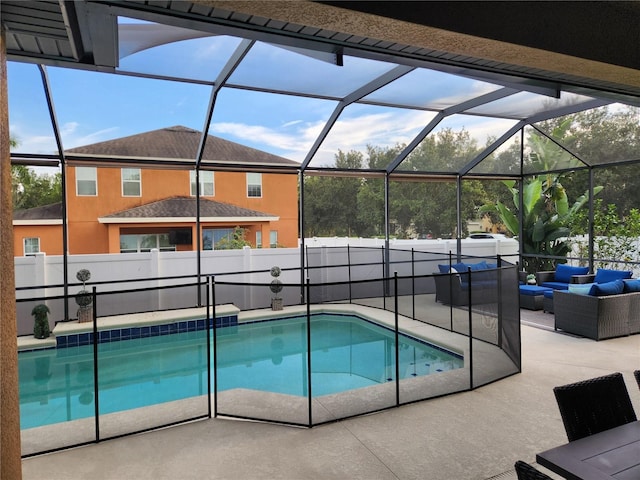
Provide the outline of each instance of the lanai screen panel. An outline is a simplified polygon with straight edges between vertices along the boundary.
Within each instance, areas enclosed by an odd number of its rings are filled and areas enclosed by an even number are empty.
[[[398,167],[396,171],[411,171],[447,174],[456,174],[471,161],[477,157],[480,152],[496,138],[508,131],[516,122],[512,120],[497,119],[488,117],[478,117],[466,115],[453,115],[440,122],[434,129]]]
[[[338,98],[344,97],[365,84],[394,68],[394,64],[354,57],[344,57],[344,64],[340,66],[315,57],[316,52],[299,49],[295,51],[268,44],[256,42],[231,76],[228,83],[234,85],[280,91],[287,91],[293,93]]]
[[[215,136],[301,163],[335,108],[335,101],[265,92],[243,90],[235,88],[223,88],[217,96],[209,134]],[[237,158],[239,163],[248,159]]]
[[[369,102],[387,104],[393,104],[406,107],[436,110],[442,110],[479,96],[498,90],[500,86],[489,83],[428,69],[415,69],[363,98],[362,102]]]
[[[170,127],[179,126],[201,131],[204,122],[211,89],[209,86],[162,80],[66,69],[52,68],[49,73],[64,149],[95,144],[99,142]],[[169,149],[158,152],[143,148],[137,148],[125,156],[175,158]],[[194,147],[192,156],[181,155],[183,159],[195,160],[196,151]],[[100,91],[96,90],[96,85],[100,85]]]
[[[491,153],[484,158],[474,167],[470,171],[470,175],[481,174],[490,174],[519,176],[521,173],[521,134],[519,130]]]
[[[588,165],[610,164],[616,162],[635,161],[640,158],[640,108],[617,103],[557,118],[550,121],[537,123],[535,126],[554,139],[562,146],[576,155]],[[558,128],[566,124],[566,128]]]
[[[529,92],[520,92],[505,98],[494,101],[469,110],[467,113],[523,120],[551,109],[556,109],[572,105],[577,105],[592,100],[591,97],[575,94],[568,92],[561,92],[560,98],[555,98]]]
[[[532,127],[525,127],[524,134],[523,174],[542,174],[546,172],[579,168],[584,168],[586,165],[568,151],[562,148],[551,139],[543,135]]]
[[[457,187],[455,181],[403,181],[391,180],[389,187],[389,204],[390,236],[397,238],[456,238],[457,220],[456,214],[457,202]]]
[[[11,148],[12,152],[43,154],[57,154],[57,149],[51,119],[47,106],[41,74],[37,65],[12,62],[7,62],[7,73],[10,132],[11,138],[17,141],[17,146]]]
[[[336,156],[341,152],[345,153],[355,151],[366,154],[368,147],[386,149],[408,144],[435,116],[434,112],[358,104],[353,104],[345,108],[316,153],[309,164],[309,167],[370,168],[366,162],[361,165],[341,165],[336,163]],[[376,169],[384,169],[387,165],[376,165]]]
[[[146,48],[144,43],[140,41],[128,46],[127,55],[123,57],[121,52],[120,64],[118,70],[124,72],[131,72],[201,81],[214,82],[230,56],[240,43],[241,39],[227,36],[214,36],[176,41],[171,41],[171,35],[164,40],[157,38],[161,42],[168,42]],[[143,27],[166,28],[170,26],[154,24],[150,25],[135,25],[132,27]],[[121,37],[121,50],[123,41]],[[142,50],[134,51],[141,47]]]

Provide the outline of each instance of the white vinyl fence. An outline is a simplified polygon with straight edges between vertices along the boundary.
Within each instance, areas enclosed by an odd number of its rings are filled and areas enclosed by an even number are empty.
[[[127,292],[131,290],[194,283],[197,275],[197,252],[163,252],[154,250],[144,253],[85,255],[68,255],[68,295],[74,295],[83,288],[75,276],[80,269],[87,269],[92,273],[86,289],[97,283],[98,292],[120,291]],[[201,275],[216,275],[216,281],[267,284],[272,280],[268,270],[277,264],[283,271],[279,279],[285,284],[300,284],[301,251],[297,248],[279,249],[251,249],[247,247],[241,250],[201,251]],[[15,258],[17,299],[33,299],[63,295],[64,273],[63,256],[36,255]],[[381,263],[384,242],[374,239],[316,238],[305,241],[311,265],[337,265],[346,263],[346,248],[333,248],[348,245],[352,246],[351,263]],[[182,307],[185,294],[183,290],[157,290],[151,295],[121,295],[118,301],[123,311],[163,310]],[[493,258],[498,254],[511,263],[518,260],[518,243],[511,239],[463,239],[462,244],[462,255]],[[391,242],[390,249],[434,253],[433,265],[428,265],[426,275],[438,269],[434,263],[446,263],[448,253],[456,251],[456,240],[415,240]],[[17,302],[18,334],[25,335],[33,332],[33,320],[31,310],[40,300]],[[65,320],[63,300],[45,302],[51,310],[50,322]],[[270,294],[262,287],[248,287],[242,300],[243,305],[253,305],[252,297],[260,298]],[[345,277],[337,270],[323,273],[322,282],[346,281]],[[379,278],[383,276],[379,266],[361,267],[366,277]],[[299,300],[299,293],[289,288],[284,299],[291,304]],[[75,318],[77,307],[72,299],[69,303],[69,319]],[[187,300],[195,302],[197,290],[193,289],[187,294],[194,297]],[[98,315],[118,314],[107,311]],[[369,247],[362,250],[354,247]]]

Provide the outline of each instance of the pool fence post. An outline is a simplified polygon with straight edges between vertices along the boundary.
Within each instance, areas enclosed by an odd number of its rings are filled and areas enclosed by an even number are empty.
[[[352,302],[352,294],[351,273],[351,265],[350,248],[350,244],[347,244],[347,254],[348,270],[349,300],[350,305]]]
[[[411,253],[411,265],[412,287],[412,318],[414,321],[416,317],[415,314],[415,251],[413,247],[412,246]]]
[[[394,309],[395,325],[395,377],[396,399],[396,406],[400,405],[399,377],[400,370],[399,363],[399,326],[398,303],[398,275],[397,270],[394,274],[394,291],[395,305]]]
[[[453,267],[453,255],[451,249],[448,254],[449,266],[449,274],[448,282],[449,280],[448,296],[450,315],[450,331],[453,332],[454,330],[453,320],[454,316],[453,297],[453,275],[451,271]],[[464,277],[464,272],[460,272],[461,273]],[[463,276],[461,280],[464,278]]]
[[[213,293],[213,276],[207,276],[206,289],[206,326],[205,333],[206,337],[207,365],[206,369],[207,375],[207,387],[208,409],[208,417],[211,418],[212,414],[211,402],[212,398],[211,387],[211,349],[210,328],[212,299]]]
[[[503,300],[502,291],[503,293],[502,284],[502,259],[500,253],[497,256],[497,286],[498,290],[497,295],[498,300],[497,311],[497,333],[498,337],[497,339],[498,347],[502,348],[503,339],[502,336],[502,330],[503,308],[502,309]]]
[[[310,428],[313,426],[312,421],[312,400],[311,355],[311,319],[310,286],[310,280],[307,276],[306,289],[306,294],[307,300],[306,304],[307,308],[307,355],[308,359],[307,364],[307,379],[308,409],[308,427]]]
[[[472,287],[471,268],[467,266],[468,282],[468,324],[469,346],[469,352],[470,360],[469,364],[470,372],[470,390],[473,390],[473,334],[472,321],[473,317],[472,306]]]
[[[213,368],[211,371],[211,361],[209,357],[209,386],[211,381],[211,375],[213,372],[214,378],[213,386],[214,406],[214,417],[218,417],[218,399],[217,394],[218,390],[217,373],[217,339],[216,316],[216,311],[215,280],[215,276],[211,276],[211,289],[212,319],[211,323],[207,320],[208,329],[212,328],[213,334]],[[210,336],[209,333],[212,330],[207,330],[207,340]],[[211,356],[211,349],[208,347],[208,355]],[[211,390],[210,386],[208,390]]]
[[[388,272],[387,268],[388,266],[385,262],[386,255],[384,246],[382,246],[382,284],[383,306],[383,310],[386,310],[386,297],[388,290],[388,283],[387,272]]]
[[[93,320],[93,351],[94,383],[94,403],[95,411],[94,410],[95,423],[96,442],[100,441],[99,410],[99,388],[98,375],[99,371],[98,366],[98,344],[97,313],[97,299],[96,286],[92,286]]]

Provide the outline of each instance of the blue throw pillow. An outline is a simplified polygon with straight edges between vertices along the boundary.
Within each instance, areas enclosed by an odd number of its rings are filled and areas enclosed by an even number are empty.
[[[623,271],[607,269],[598,269],[595,278],[594,283],[606,283],[611,282],[617,279],[629,279],[633,276],[631,271]]]
[[[489,268],[486,262],[487,261],[483,261],[473,264],[468,264],[472,271],[483,270],[485,270]]]
[[[597,296],[602,296],[613,295],[623,293],[624,289],[624,284],[623,280],[618,279],[610,282],[599,284],[594,283],[591,290],[590,295]]]
[[[453,268],[458,272],[461,273],[466,273],[468,269],[468,267],[466,264],[462,263],[456,263],[458,264],[453,264],[452,267]]]
[[[640,292],[640,279],[635,279],[637,280],[631,280],[624,282],[624,292]]]
[[[554,278],[555,282],[571,283],[571,277],[574,275],[584,275],[589,273],[589,267],[579,267],[571,266],[564,264],[560,264],[556,266]]]
[[[568,286],[568,290],[571,294],[572,293],[583,295],[589,295],[594,284],[592,283],[587,283],[585,284],[569,284]]]
[[[449,265],[443,264],[438,264],[438,268],[441,274],[442,273],[449,273],[450,268]]]

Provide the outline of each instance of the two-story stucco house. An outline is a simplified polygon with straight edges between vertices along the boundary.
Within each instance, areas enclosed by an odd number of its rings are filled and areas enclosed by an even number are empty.
[[[247,240],[253,247],[266,248],[278,246],[293,247],[298,246],[298,203],[296,162],[216,137],[208,134],[202,156],[203,169],[199,172],[200,194],[200,232],[197,232],[196,172],[194,166],[202,134],[190,128],[175,126],[67,150],[66,185],[68,253],[74,254],[119,253],[147,251],[153,248],[164,250],[196,250],[199,234],[202,249],[214,249],[220,241],[231,236],[236,227],[244,228]],[[62,203],[14,212],[14,255],[19,256],[40,252],[50,255],[63,254],[63,212]],[[239,163],[256,165],[255,171],[247,172],[233,168]],[[171,158],[167,169],[161,169],[162,160]],[[184,160],[184,169],[176,168],[176,159]]]

